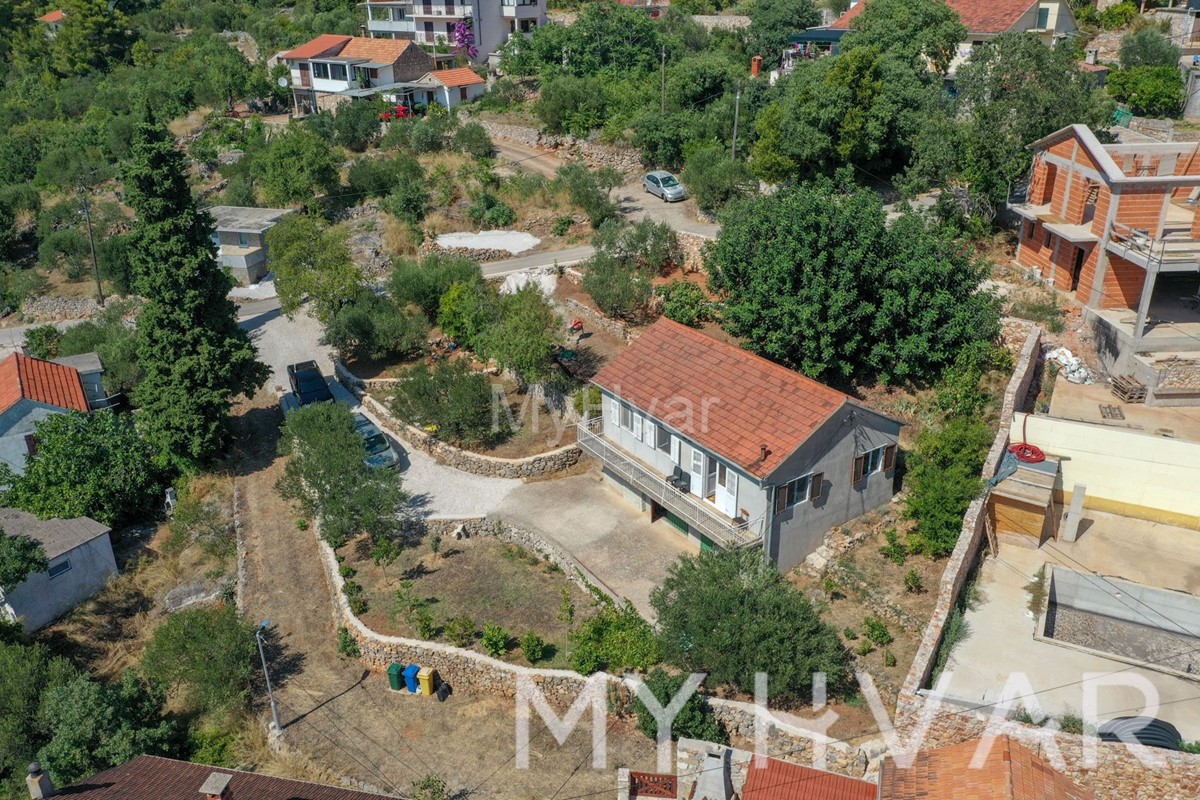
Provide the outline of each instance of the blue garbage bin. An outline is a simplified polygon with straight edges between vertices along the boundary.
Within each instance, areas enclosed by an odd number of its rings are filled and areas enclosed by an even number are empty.
[[[403,671],[403,675],[406,686],[410,693],[418,693],[418,674],[420,669],[419,665],[413,664],[409,664]]]

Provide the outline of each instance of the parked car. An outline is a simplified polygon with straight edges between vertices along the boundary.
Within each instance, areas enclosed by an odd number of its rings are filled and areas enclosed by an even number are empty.
[[[399,455],[388,439],[379,428],[363,415],[355,412],[353,416],[355,429],[363,438],[367,453],[366,463],[371,469],[394,468],[398,466],[400,462]]]
[[[1119,742],[1133,740],[1142,745],[1176,751],[1181,750],[1182,736],[1175,726],[1166,721],[1150,717],[1118,717],[1103,723],[1097,728],[1097,735],[1100,740],[1106,742]]]
[[[688,196],[685,188],[672,173],[660,170],[648,173],[643,180],[643,187],[646,192],[653,194],[668,202],[682,201]]]
[[[315,361],[307,361],[287,366],[288,378],[291,390],[300,406],[321,402],[332,402],[334,398],[326,381]]]

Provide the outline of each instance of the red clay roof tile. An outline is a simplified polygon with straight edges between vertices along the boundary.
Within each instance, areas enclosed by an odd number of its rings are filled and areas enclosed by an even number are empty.
[[[0,362],[0,413],[4,412],[23,399],[67,409],[88,412],[88,404],[78,371],[73,368],[40,359],[32,358],[19,353],[15,353]]]
[[[1094,800],[1094,795],[1078,786],[1029,750],[1006,736],[999,736],[994,739],[986,759],[980,768],[974,769],[970,766],[978,746],[987,740],[973,740],[946,747],[918,752],[910,769],[900,769],[891,757],[884,760],[880,776],[881,795],[888,800]]]
[[[486,83],[485,79],[469,68],[464,67],[436,70],[427,74],[449,88],[456,88],[471,85]]]
[[[748,770],[742,793],[742,800],[876,800],[877,786],[873,783],[769,758],[764,760],[756,757]],[[757,766],[765,761],[765,766]]]
[[[282,59],[306,59],[324,55],[337,55],[341,50],[353,37],[343,35],[323,34],[281,55]]]
[[[212,772],[232,775],[228,785],[229,796],[238,800],[379,800],[384,796],[313,783],[293,780],[153,756],[143,755],[60,790],[55,796],[84,800],[200,800],[203,796],[198,791]]]
[[[54,10],[43,15],[37,18],[40,21],[50,23],[59,22],[65,18],[65,12],[61,10]]]
[[[851,398],[842,393],[777,364],[662,317],[594,377],[594,382],[758,477],[766,477]],[[763,444],[769,449],[766,460],[760,458]]]
[[[988,34],[1005,32],[1012,28],[1029,9],[1035,4],[1037,0],[947,0],[947,4],[957,12],[968,33]],[[853,20],[864,10],[868,0],[862,0],[841,15],[830,27],[834,29],[849,29]]]

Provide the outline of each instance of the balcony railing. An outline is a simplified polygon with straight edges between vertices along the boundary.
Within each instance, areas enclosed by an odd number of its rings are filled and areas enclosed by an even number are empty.
[[[585,452],[602,463],[604,467],[683,520],[691,527],[722,547],[736,549],[762,546],[761,535],[750,529],[748,523],[737,524],[707,508],[704,502],[668,484],[665,477],[646,467],[624,451],[611,444],[605,437],[580,424],[578,431],[578,443]]]
[[[1194,272],[1200,270],[1200,240],[1192,238],[1189,231],[1182,226],[1164,227],[1162,237],[1156,238],[1151,235],[1149,230],[1136,228],[1120,223],[1113,222],[1111,230],[1109,250],[1148,269],[1164,272]]]

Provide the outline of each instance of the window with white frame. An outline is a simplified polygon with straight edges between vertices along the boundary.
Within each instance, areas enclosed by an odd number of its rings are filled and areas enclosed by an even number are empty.
[[[343,64],[330,64],[329,67],[331,79],[337,81],[343,81],[347,80],[347,67]]]
[[[896,445],[892,444],[876,448],[856,456],[853,463],[852,483],[857,484],[869,475],[879,471],[889,471],[893,469],[895,457]]]
[[[795,479],[777,488],[775,499],[775,510],[777,514],[802,503],[815,501],[820,498],[824,482],[823,473],[813,473]]]
[[[313,77],[319,79],[329,79],[329,65],[324,63],[314,62],[312,65],[312,69]]]
[[[624,404],[620,404],[620,424],[622,428],[632,431],[634,415],[630,406]]]

